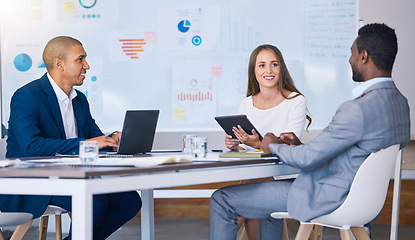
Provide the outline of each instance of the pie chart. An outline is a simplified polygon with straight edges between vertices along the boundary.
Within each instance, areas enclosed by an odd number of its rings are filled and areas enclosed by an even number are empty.
[[[187,32],[190,28],[191,24],[190,25],[190,21],[187,20],[183,20],[179,22],[178,26],[178,30],[183,33]]]
[[[79,0],[80,5],[85,8],[87,8],[85,9],[91,8],[95,6],[97,2],[97,0]]]
[[[19,71],[24,72],[30,69],[32,65],[32,61],[31,57],[28,54],[22,53],[18,55],[17,55],[14,60],[14,64],[15,68]]]

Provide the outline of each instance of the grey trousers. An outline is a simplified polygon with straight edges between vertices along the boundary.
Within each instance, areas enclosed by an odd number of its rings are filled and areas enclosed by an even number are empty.
[[[228,186],[215,191],[210,200],[210,227],[209,240],[232,240],[236,239],[237,231],[237,216],[241,216],[247,218],[260,219],[257,239],[264,240],[280,240],[282,232],[282,220],[273,219],[269,214],[277,211],[287,211],[287,198],[289,190],[292,184],[292,180],[285,180],[283,181],[274,181]]]

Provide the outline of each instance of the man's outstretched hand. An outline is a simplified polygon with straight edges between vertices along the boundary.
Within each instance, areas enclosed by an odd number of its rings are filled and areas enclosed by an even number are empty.
[[[286,133],[282,133],[280,136],[280,140],[284,143],[290,145],[301,145],[302,143],[298,138],[293,132],[290,132]]]
[[[272,133],[267,133],[262,140],[260,146],[261,150],[265,153],[270,153],[269,145],[273,143],[277,143],[279,144],[284,143],[281,140]]]
[[[269,146],[269,145],[274,143],[279,144],[295,145],[299,145],[303,144],[301,142],[296,135],[292,132],[287,132],[289,133],[283,133],[279,136],[281,137],[277,137],[272,133],[267,133],[262,140],[262,141],[260,145],[261,150],[265,153],[269,153],[271,152]]]

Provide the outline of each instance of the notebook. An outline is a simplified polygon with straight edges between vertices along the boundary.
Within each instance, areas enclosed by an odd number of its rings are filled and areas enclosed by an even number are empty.
[[[272,153],[264,153],[264,152],[260,150],[257,150],[253,151],[231,151],[219,154],[219,157],[222,158],[256,158],[271,157],[273,156]]]
[[[118,148],[117,154],[124,155],[130,155],[134,154],[150,152],[152,149],[156,128],[159,114],[159,110],[127,110],[124,121],[120,140]]]

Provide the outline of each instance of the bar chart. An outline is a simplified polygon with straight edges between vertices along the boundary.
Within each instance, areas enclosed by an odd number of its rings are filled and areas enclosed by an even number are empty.
[[[131,58],[132,59],[139,59],[138,53],[144,51],[143,47],[146,43],[144,39],[120,39],[122,52],[126,54],[125,55]]]

